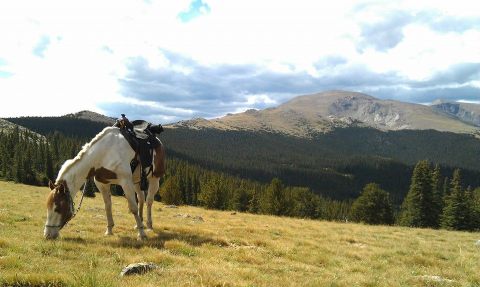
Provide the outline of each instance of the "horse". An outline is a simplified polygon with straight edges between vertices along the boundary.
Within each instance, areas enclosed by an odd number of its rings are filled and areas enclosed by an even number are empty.
[[[132,172],[130,164],[133,159],[138,156],[117,127],[106,127],[88,143],[84,145],[78,154],[72,159],[67,160],[60,169],[55,183],[49,182],[50,192],[47,199],[47,217],[44,232],[45,239],[56,239],[59,235],[60,231],[75,214],[73,200],[83,184],[86,184],[86,180],[93,177],[95,184],[102,195],[104,202],[107,221],[107,227],[105,235],[113,235],[114,222],[112,215],[112,206],[110,188],[110,184],[116,184],[122,187],[128,202],[129,209],[135,218],[138,235],[138,239],[142,240],[147,238],[143,223],[143,209],[145,201],[145,193],[140,188],[140,165]],[[153,152],[153,163],[147,172],[148,190],[146,198],[147,210],[147,229],[153,229],[152,214],[152,207],[154,196],[159,188],[159,180],[165,173],[165,149],[161,143]],[[137,195],[138,203],[136,199],[135,194]]]

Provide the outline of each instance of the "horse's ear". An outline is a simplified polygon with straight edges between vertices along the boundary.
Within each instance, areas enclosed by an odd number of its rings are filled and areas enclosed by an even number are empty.
[[[58,187],[59,192],[64,193],[66,189],[65,187],[65,183],[63,181],[61,182],[60,183]]]
[[[48,182],[49,186],[49,188],[52,190],[56,189],[55,188],[55,186],[51,180],[49,180],[49,184]]]

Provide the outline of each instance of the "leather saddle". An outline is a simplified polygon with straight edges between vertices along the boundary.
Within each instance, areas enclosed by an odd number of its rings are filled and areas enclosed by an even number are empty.
[[[153,166],[153,150],[157,148],[161,143],[155,135],[163,132],[163,127],[160,125],[155,125],[143,120],[135,120],[131,122],[122,113],[122,117],[118,119],[114,126],[120,128],[120,131],[134,151],[135,151],[136,155],[132,160],[130,164],[132,172],[135,170],[139,163],[141,164],[142,188],[140,189],[144,190],[146,179],[145,169]],[[149,172],[153,171],[151,167]],[[137,154],[139,159],[137,161]]]

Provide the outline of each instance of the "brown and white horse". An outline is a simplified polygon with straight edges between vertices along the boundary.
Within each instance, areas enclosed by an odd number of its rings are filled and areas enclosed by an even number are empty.
[[[139,239],[146,239],[143,222],[143,208],[145,201],[145,194],[140,189],[140,170],[139,166],[132,174],[130,164],[131,160],[137,156],[117,127],[107,127],[94,137],[89,143],[85,144],[75,158],[68,160],[62,165],[55,183],[49,183],[51,191],[47,200],[47,218],[44,231],[45,239],[56,239],[59,235],[59,231],[74,215],[73,199],[88,178],[94,177],[95,183],[103,197],[107,220],[107,226],[106,235],[111,235],[114,224],[112,213],[112,206],[110,188],[110,184],[118,184],[123,188],[129,207],[130,212],[134,215]],[[148,173],[148,191],[146,200],[147,206],[147,228],[153,229],[151,209],[154,197],[159,187],[159,179],[165,174],[165,152],[162,144],[154,150],[154,158],[153,171]],[[137,193],[138,205],[135,198]]]

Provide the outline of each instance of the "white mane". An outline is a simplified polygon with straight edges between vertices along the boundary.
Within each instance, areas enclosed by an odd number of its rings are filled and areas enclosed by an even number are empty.
[[[90,147],[100,140],[104,136],[112,131],[117,130],[118,130],[118,128],[112,127],[106,127],[100,132],[89,142],[85,144],[77,155],[72,159],[66,160],[62,166],[58,174],[56,182],[58,183],[59,180],[63,178],[64,174],[76,163],[81,160],[83,156]]]

